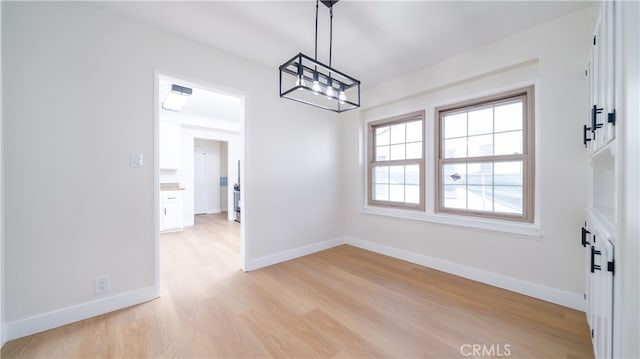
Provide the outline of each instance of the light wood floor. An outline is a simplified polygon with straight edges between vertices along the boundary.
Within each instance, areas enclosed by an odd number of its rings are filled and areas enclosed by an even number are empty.
[[[10,342],[1,351],[2,357],[68,357],[87,358],[102,357],[125,358],[160,357],[237,358],[262,357],[318,357],[357,358],[390,357],[459,358],[471,352],[473,344],[483,345],[496,356],[509,353],[512,358],[593,358],[586,321],[583,313],[345,245],[250,273],[239,271],[239,225],[219,215],[196,216],[196,225],[182,232],[161,235],[162,297],[157,300]]]

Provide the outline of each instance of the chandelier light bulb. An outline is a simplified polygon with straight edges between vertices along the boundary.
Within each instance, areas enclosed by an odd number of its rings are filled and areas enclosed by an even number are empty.
[[[316,95],[320,93],[321,91],[321,87],[319,82],[316,78],[316,80],[314,80],[312,89]]]
[[[306,87],[306,84],[302,76],[298,76],[298,77],[296,81],[296,86],[301,87],[299,90],[303,90],[302,86],[303,87]]]
[[[327,89],[326,93],[327,97],[331,98],[331,97],[335,96],[335,92],[333,86],[328,86]]]
[[[345,93],[343,89],[340,90],[338,98],[340,103],[343,104],[346,102],[347,98]]]

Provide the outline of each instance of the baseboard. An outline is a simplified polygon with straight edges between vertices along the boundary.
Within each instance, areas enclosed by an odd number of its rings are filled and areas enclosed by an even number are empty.
[[[441,271],[525,295],[581,311],[585,312],[586,308],[583,296],[510,277],[427,256],[351,237],[345,237],[343,243],[370,251]]]
[[[7,323],[3,334],[6,334],[6,340],[12,340],[82,320],[148,301],[158,298],[158,288],[154,287],[145,288],[92,301],[64,308],[46,313]]]
[[[250,271],[273,265],[324,250],[344,244],[342,238],[338,238],[315,243],[301,247],[296,248],[258,258],[246,260],[245,271]]]

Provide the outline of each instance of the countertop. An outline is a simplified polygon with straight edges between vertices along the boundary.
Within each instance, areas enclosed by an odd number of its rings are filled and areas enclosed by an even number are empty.
[[[180,187],[179,183],[160,183],[160,190],[163,191],[168,191],[183,190],[186,188]]]

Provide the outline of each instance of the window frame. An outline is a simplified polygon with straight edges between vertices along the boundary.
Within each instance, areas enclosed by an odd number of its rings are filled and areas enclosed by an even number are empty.
[[[434,214],[447,214],[513,221],[518,222],[534,223],[535,211],[535,102],[534,94],[536,90],[533,85],[527,87],[457,103],[441,106],[435,108],[434,139],[435,148],[434,157],[434,185],[435,189],[434,198]],[[444,138],[442,131],[442,123],[444,115],[459,112],[468,112],[476,109],[494,106],[498,103],[506,102],[522,97],[523,105],[523,143],[522,154],[514,155],[497,155],[443,159]],[[444,186],[442,176],[444,165],[454,163],[468,164],[486,162],[507,162],[515,160],[522,161],[523,180],[522,215],[476,210],[448,208],[444,207]]]
[[[426,181],[425,176],[426,138],[426,110],[421,110],[380,120],[367,122],[367,181],[368,185],[367,196],[367,202],[369,206],[411,210],[424,212],[426,208]],[[380,165],[415,165],[418,164],[419,174],[419,203],[413,204],[402,202],[387,201],[375,200],[374,195],[375,188],[374,177],[374,168]],[[376,152],[376,141],[375,130],[379,127],[391,126],[400,123],[414,122],[420,120],[422,124],[421,143],[421,159],[413,159],[377,161],[375,158]]]

